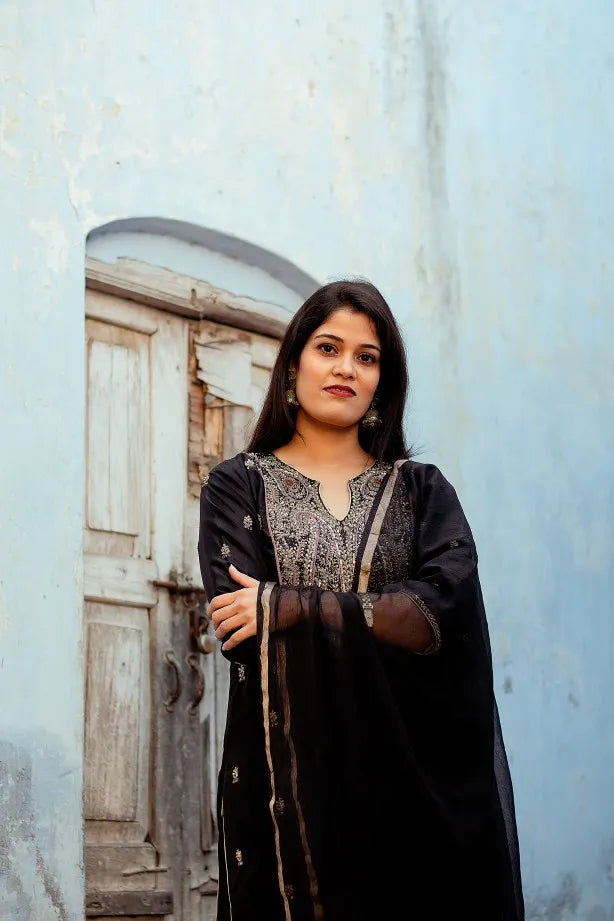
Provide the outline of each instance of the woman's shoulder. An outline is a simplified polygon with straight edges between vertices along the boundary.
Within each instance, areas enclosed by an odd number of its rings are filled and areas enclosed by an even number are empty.
[[[217,482],[235,482],[238,484],[245,484],[247,480],[247,471],[256,465],[256,455],[251,453],[244,452],[240,452],[232,457],[225,459],[214,466],[205,476],[202,481],[202,486],[208,486]]]
[[[417,488],[421,490],[425,489],[441,487],[447,490],[454,491],[453,486],[444,475],[438,466],[433,463],[428,462],[426,463],[417,461],[412,458],[399,460],[400,468],[406,481],[410,481]]]

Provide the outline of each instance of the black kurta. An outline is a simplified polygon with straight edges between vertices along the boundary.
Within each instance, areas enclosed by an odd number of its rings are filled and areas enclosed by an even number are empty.
[[[453,915],[480,921],[519,921],[524,917],[511,784],[494,701],[489,641],[478,577],[474,541],[453,489],[436,467],[409,461],[375,465],[350,481],[351,505],[342,523],[324,508],[317,483],[271,455],[241,454],[215,467],[202,489],[199,552],[208,597],[239,588],[228,576],[229,563],[260,581],[257,636],[232,649],[230,697],[218,796],[220,871],[218,921],[363,921],[396,917],[448,921]]]

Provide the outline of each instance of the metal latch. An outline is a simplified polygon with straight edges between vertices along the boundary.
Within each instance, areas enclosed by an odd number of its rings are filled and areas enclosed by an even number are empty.
[[[181,602],[185,608],[189,619],[189,630],[190,636],[200,653],[209,654],[214,651],[214,644],[211,638],[207,633],[211,621],[206,612],[208,601],[205,590],[190,583],[181,581],[176,573],[170,572],[168,580],[152,580],[153,587],[167,591],[172,600]]]

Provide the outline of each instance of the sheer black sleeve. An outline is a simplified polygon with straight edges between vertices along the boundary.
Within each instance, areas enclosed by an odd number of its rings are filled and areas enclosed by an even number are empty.
[[[312,612],[331,609],[332,596],[343,603],[348,616],[358,617],[376,640],[424,655],[438,652],[443,644],[456,642],[465,632],[468,618],[475,609],[473,602],[479,590],[477,555],[472,535],[455,490],[434,465],[409,464],[400,471],[410,496],[414,519],[406,524],[414,531],[412,579],[386,585],[376,592],[331,592],[312,586],[276,585],[273,597],[276,608],[275,629],[288,629]],[[330,600],[322,607],[314,606],[313,600],[325,596]]]
[[[445,642],[454,642],[462,635],[466,625],[463,612],[469,609],[478,587],[477,554],[471,531],[454,489],[437,468],[431,465],[409,465],[405,478],[414,511],[414,570],[412,579],[384,586],[382,591],[360,596],[368,619],[371,606],[373,635],[376,639],[426,654],[437,652]]]

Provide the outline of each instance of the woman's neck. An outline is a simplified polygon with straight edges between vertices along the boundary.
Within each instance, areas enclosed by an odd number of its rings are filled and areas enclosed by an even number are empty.
[[[312,468],[323,470],[352,470],[369,464],[372,460],[360,445],[358,435],[358,425],[346,429],[323,425],[307,416],[299,409],[295,432],[290,442],[275,451],[281,459],[303,469]]]

